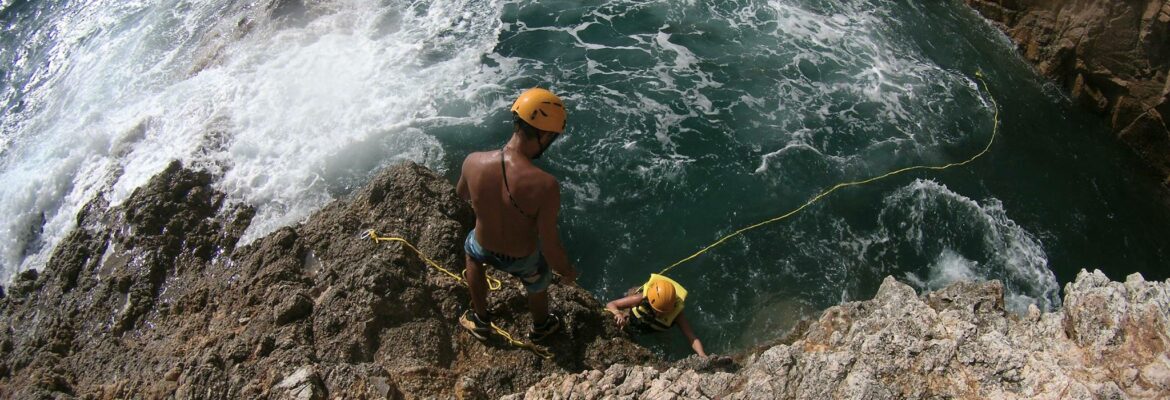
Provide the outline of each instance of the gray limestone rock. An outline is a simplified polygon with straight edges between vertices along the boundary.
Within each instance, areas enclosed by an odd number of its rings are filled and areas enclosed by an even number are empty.
[[[873,300],[847,303],[827,309],[792,345],[778,345],[745,357],[738,372],[701,372],[676,366],[664,371],[642,366],[614,365],[602,371],[554,375],[509,399],[573,398],[792,399],[819,398],[868,399],[986,398],[1165,398],[1170,395],[1170,362],[1166,350],[1170,340],[1170,297],[1167,282],[1145,282],[1140,275],[1131,275],[1125,283],[1111,281],[1098,271],[1084,271],[1067,287],[1063,309],[1044,314],[1034,307],[1022,317],[1003,310],[1003,287],[999,282],[957,283],[938,291],[917,296],[912,288],[888,277]]]

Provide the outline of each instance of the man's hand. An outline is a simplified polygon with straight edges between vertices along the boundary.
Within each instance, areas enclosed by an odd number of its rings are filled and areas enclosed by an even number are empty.
[[[614,319],[616,326],[620,329],[625,327],[629,323],[629,319],[628,312],[624,311],[620,311],[614,314]]]
[[[605,305],[606,310],[613,314],[615,323],[619,329],[624,327],[629,324],[630,309],[638,305],[644,298],[640,293],[634,293],[622,298],[611,301]]]

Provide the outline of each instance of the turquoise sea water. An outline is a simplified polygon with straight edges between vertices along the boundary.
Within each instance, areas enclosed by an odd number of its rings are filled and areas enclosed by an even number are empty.
[[[298,221],[327,202],[352,191],[380,168],[409,158],[435,168],[454,181],[466,153],[501,147],[509,133],[507,106],[524,87],[546,86],[563,95],[570,111],[569,130],[539,162],[560,179],[563,198],[561,230],[584,287],[603,298],[614,298],[661,269],[741,227],[785,213],[838,182],[867,178],[906,166],[962,161],[982,149],[993,131],[993,97],[1000,109],[1000,135],[986,156],[969,165],[941,172],[916,172],[835,193],[795,216],[737,237],[669,273],[691,291],[687,312],[710,351],[731,352],[776,339],[797,320],[844,301],[870,298],[888,274],[925,291],[959,280],[1003,279],[1010,309],[1059,307],[1061,286],[1083,268],[1100,268],[1116,280],[1136,271],[1159,281],[1168,277],[1170,211],[1153,177],[1111,137],[1101,119],[1078,110],[1019,59],[1008,40],[960,2],[761,0],[720,1],[427,1],[335,2],[329,11],[235,36],[237,5],[205,1],[0,1],[0,77],[0,210],[9,216],[0,228],[0,265],[5,279],[19,269],[37,268],[86,200],[100,194],[117,203],[173,158],[218,174],[218,188],[260,209],[250,239]],[[678,333],[646,337],[642,341],[674,358],[690,352]],[[985,91],[974,76],[980,69],[988,77]]]

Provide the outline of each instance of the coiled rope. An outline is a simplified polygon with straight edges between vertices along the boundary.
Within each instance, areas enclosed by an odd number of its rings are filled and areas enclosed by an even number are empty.
[[[427,264],[454,279],[466,285],[467,283],[463,276],[454,273],[433,260],[426,255],[406,239],[399,237],[388,237],[379,236],[374,229],[370,229],[363,235],[363,239],[367,238],[371,240],[375,243],[388,242],[396,242],[400,243],[412,251],[422,260]],[[513,346],[528,350],[545,359],[553,359],[553,354],[546,350],[538,347],[532,343],[523,341],[516,339],[506,330],[492,322],[490,325],[494,333],[506,341]],[[500,290],[502,286],[502,282],[497,279],[491,277],[487,277],[489,289],[493,291]]]
[[[786,219],[803,210],[839,189],[866,184],[908,172],[919,170],[944,170],[954,167],[962,166],[972,162],[981,157],[989,151],[997,136],[999,124],[999,108],[994,96],[990,96],[990,91],[984,79],[982,71],[977,71],[975,75],[989,95],[995,111],[992,133],[985,147],[978,153],[963,161],[934,166],[921,165],[906,167],[877,176],[862,180],[839,183],[813,197],[802,205],[786,213],[739,229],[722,237],[692,254],[664,268],[659,274],[664,275],[675,267],[692,260],[714,248],[723,244],[728,240],[760,227]]]

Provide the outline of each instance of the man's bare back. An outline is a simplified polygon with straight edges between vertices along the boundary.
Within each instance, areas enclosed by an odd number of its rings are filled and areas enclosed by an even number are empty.
[[[557,214],[555,209],[559,204],[559,190],[555,178],[541,170],[524,157],[510,157],[505,150],[472,153],[465,159],[462,169],[462,176],[467,188],[466,200],[471,201],[476,213],[476,237],[485,248],[501,254],[517,257],[523,257],[535,252],[538,241],[538,223],[542,214]],[[505,170],[507,174],[508,185],[503,184]],[[555,197],[557,201],[549,203],[550,197]],[[501,169],[501,159],[505,163]]]
[[[460,196],[471,202],[476,215],[476,226],[474,233],[480,244],[489,251],[512,257],[525,257],[535,252],[538,246],[552,269],[564,276],[571,269],[557,230],[557,218],[560,206],[560,194],[558,184],[554,177],[533,164],[529,158],[514,147],[507,146],[502,150],[472,153],[465,159],[457,189]],[[504,164],[501,169],[501,154]],[[575,278],[575,270],[570,274]],[[505,186],[505,171],[507,182]]]

